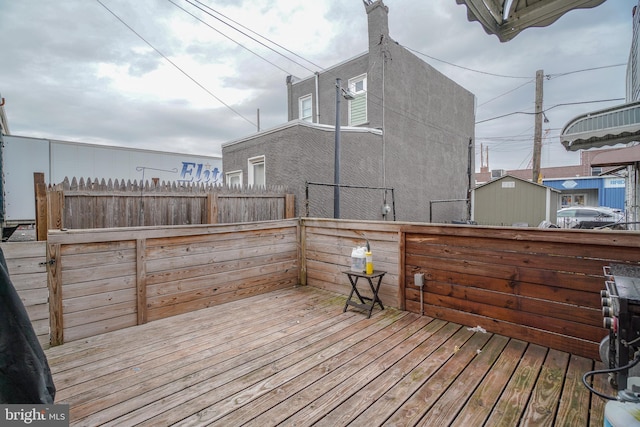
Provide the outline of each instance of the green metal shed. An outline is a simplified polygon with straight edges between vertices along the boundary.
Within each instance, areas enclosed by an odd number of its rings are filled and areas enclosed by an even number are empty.
[[[536,227],[544,221],[554,224],[556,223],[556,214],[558,207],[558,197],[559,191],[549,187],[509,175],[501,177],[480,185],[473,189],[471,194],[472,212],[472,220],[481,225],[502,226],[531,226]]]

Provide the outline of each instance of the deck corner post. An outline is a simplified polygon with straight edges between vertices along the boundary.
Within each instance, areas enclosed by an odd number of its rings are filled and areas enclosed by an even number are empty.
[[[399,265],[397,289],[398,289],[397,300],[398,307],[402,310],[406,310],[405,297],[406,292],[405,289],[406,285],[405,270],[405,257],[406,253],[405,248],[405,243],[406,233],[401,229],[398,233],[398,240],[399,244],[398,251],[398,265]]]
[[[59,257],[60,249],[60,244],[47,244],[46,259],[48,260],[47,275],[47,280],[49,291],[49,311],[50,333],[50,345],[54,346],[63,345],[64,341],[63,307],[62,302],[62,284],[61,269]]]
[[[136,244],[136,280],[137,324],[139,325],[147,323],[148,318],[147,309],[146,281],[146,239],[137,239]]]
[[[304,220],[301,217],[298,221],[298,233],[299,251],[298,249],[299,257],[299,284],[303,286],[307,285],[306,258],[306,225]]]

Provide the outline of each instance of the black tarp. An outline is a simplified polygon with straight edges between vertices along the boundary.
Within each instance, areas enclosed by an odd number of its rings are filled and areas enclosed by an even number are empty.
[[[38,340],[24,306],[11,281],[2,249],[0,249],[0,404],[53,404],[55,396],[55,388],[46,356]]]

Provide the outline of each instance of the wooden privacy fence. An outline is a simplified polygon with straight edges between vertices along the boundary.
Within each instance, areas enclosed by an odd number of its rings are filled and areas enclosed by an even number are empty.
[[[297,284],[315,286],[346,295],[351,289],[343,271],[350,269],[351,248],[370,242],[375,269],[386,271],[379,294],[384,304],[469,326],[481,326],[489,331],[559,350],[597,359],[599,342],[607,333],[602,327],[600,292],[604,287],[603,266],[618,263],[639,266],[640,236],[638,232],[491,227],[302,218],[294,220],[255,222],[247,224],[52,231],[48,235],[49,278],[52,342],[56,344],[177,314]],[[422,291],[414,284],[415,273],[424,273],[426,281]]]
[[[6,260],[8,272],[12,283],[18,294],[26,310],[32,325],[40,343],[44,348],[48,348],[50,344],[49,329],[50,325],[49,318],[49,293],[47,283],[46,250],[46,242],[13,242],[9,243],[0,243],[0,247]]]
[[[79,229],[147,226],[228,223],[245,222],[293,218],[295,214],[294,196],[286,193],[285,188],[281,186],[249,188],[229,187],[198,184],[157,183],[146,181],[142,183],[120,180],[86,180],[73,178],[70,183],[67,178],[61,183],[49,188],[46,196],[48,229]],[[36,209],[38,216],[44,209]],[[36,223],[47,223],[43,220]]]
[[[352,248],[359,246],[364,246],[368,240],[373,252],[374,269],[387,272],[382,280],[379,294],[385,306],[390,306],[399,308],[403,307],[403,300],[398,288],[399,279],[400,239],[398,222],[370,222],[304,218],[302,222],[303,226],[301,230],[301,247],[302,251],[301,266],[303,270],[301,276],[306,284],[342,294],[347,294],[352,290],[347,277],[343,272],[350,269]],[[371,296],[365,289],[364,293]]]
[[[206,226],[136,228],[129,229],[77,230],[49,233],[47,245],[51,264],[49,271],[52,341],[53,345],[131,326],[166,317],[196,310],[298,284],[298,223],[295,219],[245,224]]]
[[[591,358],[598,358],[598,344],[608,333],[602,326],[600,290],[604,289],[603,267],[612,263],[640,265],[640,235],[636,233],[609,231],[592,231],[456,226],[438,227],[411,225],[402,227],[403,266],[402,268],[406,309],[413,312],[420,312],[420,289],[415,286],[415,273],[424,273],[423,304],[424,314],[465,325],[480,326],[492,332]]]
[[[302,266],[306,284],[346,294],[351,290],[342,271],[349,268],[351,248],[362,245],[366,238],[370,241],[375,269],[388,271],[384,278],[380,292],[382,303],[421,314],[420,288],[415,286],[414,273],[426,275],[422,298],[425,315],[475,327],[480,325],[489,331],[598,360],[598,343],[608,333],[602,326],[600,290],[604,289],[603,266],[613,263],[640,265],[640,234],[626,231],[571,230],[503,227],[482,227],[459,225],[429,225],[320,219],[302,219]]]

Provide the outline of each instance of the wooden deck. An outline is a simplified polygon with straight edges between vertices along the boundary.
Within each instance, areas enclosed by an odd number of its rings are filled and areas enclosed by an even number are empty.
[[[522,425],[602,426],[604,401],[590,394],[580,381],[583,372],[602,366],[590,360],[490,333],[474,332],[471,328],[389,308],[383,311],[376,308],[371,318],[352,308],[343,314],[345,297],[310,287],[299,287],[273,292],[73,342],[46,350],[57,389],[56,403],[70,403],[71,425],[156,426],[166,425],[339,426],[415,425],[504,426]],[[605,378],[598,376],[596,387],[608,391]]]

